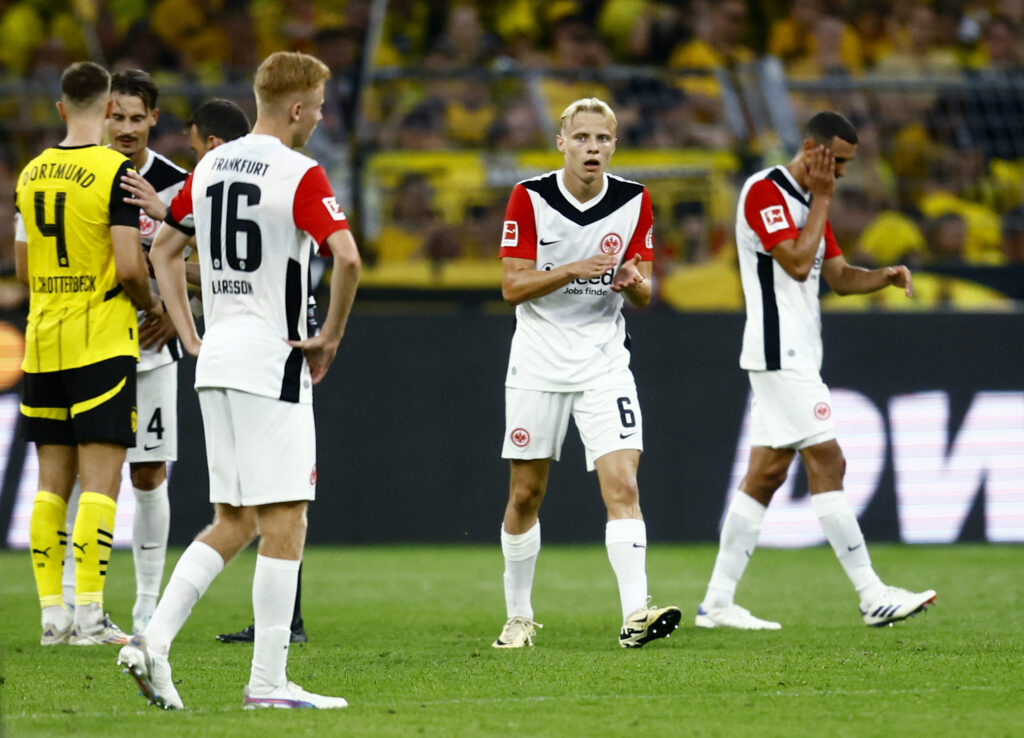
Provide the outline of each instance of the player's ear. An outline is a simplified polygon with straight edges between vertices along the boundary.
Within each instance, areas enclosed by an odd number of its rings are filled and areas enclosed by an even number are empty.
[[[298,122],[301,113],[302,107],[302,100],[298,100],[289,105],[289,122]]]
[[[59,115],[62,121],[67,121],[67,116],[65,107],[62,101],[56,101],[55,105]],[[108,118],[109,116],[109,107],[108,109]]]
[[[556,146],[559,151],[564,153],[565,149],[565,143],[563,138],[560,134],[556,134]]]
[[[156,125],[158,120],[160,111],[154,108],[150,113],[152,120],[151,125]]]

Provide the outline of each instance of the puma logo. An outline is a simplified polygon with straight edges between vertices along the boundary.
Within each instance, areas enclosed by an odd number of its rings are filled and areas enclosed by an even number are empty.
[[[73,548],[76,548],[80,550],[83,556],[86,554],[85,548],[88,544],[88,542],[82,544],[74,543],[73,544]]]
[[[39,554],[46,557],[48,560],[49,556],[48,551],[53,547],[48,547],[42,550],[34,548],[30,550],[32,554]]]

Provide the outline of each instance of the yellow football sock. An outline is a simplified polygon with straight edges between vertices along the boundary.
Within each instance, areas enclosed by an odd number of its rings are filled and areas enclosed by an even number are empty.
[[[81,496],[73,534],[73,542],[76,565],[76,606],[97,603],[102,606],[104,583],[112,549],[116,503],[113,499],[99,493],[83,491]]]
[[[58,606],[63,607],[61,580],[67,537],[65,518],[67,513],[67,502],[54,493],[39,490],[34,498],[29,533],[32,564],[41,607]]]

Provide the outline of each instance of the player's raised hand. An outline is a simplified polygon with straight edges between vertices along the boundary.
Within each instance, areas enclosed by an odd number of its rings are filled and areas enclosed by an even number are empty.
[[[165,219],[167,212],[167,208],[159,198],[152,184],[135,170],[129,170],[126,175],[121,176],[121,188],[131,194],[123,199],[124,202],[138,207],[145,211],[148,216],[154,220],[161,221]]]
[[[616,292],[620,292],[633,286],[642,284],[645,280],[644,276],[639,272],[638,266],[641,260],[641,254],[636,254],[633,258],[625,261],[619,269],[614,278],[611,289]]]
[[[813,197],[829,197],[833,196],[836,180],[835,171],[836,167],[835,158],[830,148],[822,145],[815,147],[804,155],[804,165],[807,176],[807,187]]]
[[[286,341],[290,346],[301,349],[310,367],[311,378],[314,385],[320,382],[326,374],[337,353],[340,341],[330,341],[323,334],[303,340],[292,340]]]
[[[901,265],[885,267],[885,275],[889,285],[900,287],[904,288],[906,297],[913,297],[914,291],[912,274],[907,266]]]
[[[599,276],[614,268],[618,260],[616,256],[603,253],[601,253],[584,260],[572,263],[574,277],[587,279]]]

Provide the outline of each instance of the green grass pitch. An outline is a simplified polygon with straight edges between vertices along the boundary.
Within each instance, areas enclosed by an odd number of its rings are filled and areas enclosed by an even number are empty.
[[[309,643],[291,648],[289,677],[311,690],[346,697],[352,706],[341,711],[241,711],[241,690],[247,678],[252,647],[215,643],[214,634],[244,626],[251,620],[250,587],[255,555],[251,550],[229,565],[197,607],[171,650],[171,662],[186,711],[164,712],[148,706],[115,664],[117,647],[40,647],[37,601],[27,552],[0,551],[0,728],[5,736],[336,736],[786,736],[1024,736],[1024,547],[1010,545],[872,546],[874,566],[889,584],[938,590],[938,603],[926,613],[884,629],[863,627],[849,584],[829,548],[757,551],[737,596],[754,614],[784,623],[781,632],[703,631],[691,623],[715,556],[714,546],[653,545],[648,556],[649,586],[657,604],[679,604],[685,616],[674,636],[637,650],[622,650],[616,641],[620,617],[614,578],[602,546],[545,546],[540,556],[534,593],[535,617],[544,624],[534,648],[503,652],[490,647],[504,620],[500,548],[495,546],[315,547],[306,552],[303,587]],[[116,623],[129,627],[134,583],[129,552],[114,553],[106,603]]]

